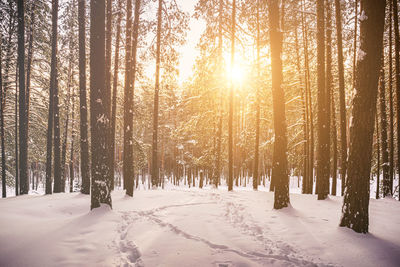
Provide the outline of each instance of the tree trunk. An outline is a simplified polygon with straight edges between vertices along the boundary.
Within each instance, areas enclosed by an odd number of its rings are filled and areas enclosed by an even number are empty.
[[[257,84],[256,93],[256,122],[255,145],[254,167],[253,176],[253,189],[256,190],[258,189],[259,171],[259,148],[260,126],[260,97],[261,99],[260,88],[261,84]],[[257,76],[259,82],[261,78],[260,71],[260,25],[259,18],[260,0],[257,0],[257,7],[256,20],[257,26],[256,24],[257,30]]]
[[[162,20],[162,4],[163,0],[158,0],[158,4],[157,36],[156,59],[156,70],[154,100],[153,123],[153,127],[152,150],[152,165],[151,176],[152,186],[158,186],[159,182],[158,157],[158,148],[157,150],[158,142],[158,123],[159,101],[159,90],[160,68],[160,56],[161,42]]]
[[[104,104],[106,108],[107,116],[109,118],[111,118],[111,100],[112,102],[111,93],[111,56],[112,50],[111,46],[112,38],[112,4],[113,0],[106,0],[106,22],[105,57],[105,81],[106,95]],[[111,121],[107,121],[108,129],[107,129],[109,136],[107,139],[107,152],[109,168],[110,171],[108,180],[110,188],[113,188],[114,180],[114,162],[112,158],[113,153],[111,152],[112,144],[111,136],[112,138],[111,127]]]
[[[57,55],[58,25],[58,0],[52,0],[52,47],[51,70],[51,93],[50,98],[52,98],[52,104],[50,109],[49,107],[49,116],[53,116],[51,124],[49,120],[48,124],[53,127],[54,133],[54,146],[49,148],[54,150],[54,184],[53,189],[54,193],[62,192],[61,169],[60,141],[59,113],[58,84],[58,80],[57,59]],[[51,163],[50,166],[51,169]]]
[[[223,101],[222,86],[219,82],[220,89],[219,87],[219,93],[220,103],[218,107],[219,108],[218,115],[217,145],[216,168],[216,177],[214,183],[216,189],[220,185],[221,175],[221,162],[222,154],[221,156],[222,142],[222,119]],[[220,79],[222,76],[223,68],[222,63],[223,59],[222,54],[223,39],[222,38],[222,30],[223,24],[222,26],[223,14],[223,7],[224,3],[223,0],[219,0],[219,7],[218,30],[218,63]]]
[[[330,168],[330,161],[331,157],[330,153],[331,145],[330,143],[331,139],[331,105],[333,86],[332,63],[332,10],[331,5],[329,0],[325,0],[326,16],[326,61],[325,84],[326,100],[325,104],[326,118],[326,133],[327,153],[326,158],[328,163],[326,167],[327,177],[325,181],[325,190],[326,194],[329,194],[330,178],[331,169]]]
[[[390,122],[390,177],[390,185],[391,192],[393,187],[394,171],[394,110],[393,103],[394,99],[393,92],[393,70],[392,66],[393,58],[392,44],[393,38],[392,30],[393,8],[393,1],[389,0],[389,7],[390,11],[389,16],[389,63],[388,61],[389,69],[389,110],[390,116],[389,114]]]
[[[14,139],[15,145],[15,166],[16,170],[15,179],[15,194],[17,197],[20,193],[19,182],[19,153],[18,138],[19,134],[18,129],[18,91],[19,84],[18,83],[19,77],[18,72],[19,74],[19,62],[17,61],[15,80],[15,119],[15,126],[14,124],[15,130],[15,137],[14,135],[15,141]],[[51,187],[51,182],[50,185]]]
[[[377,154],[377,169],[376,173],[377,179],[376,185],[377,183],[376,194],[376,199],[379,199],[379,193],[380,175],[380,141],[379,128],[378,115],[377,113],[375,117],[376,131],[376,144],[377,150],[376,148]]]
[[[309,146],[308,175],[306,184],[307,184],[306,188],[305,193],[309,194],[313,194],[313,188],[314,166],[314,131],[313,114],[312,97],[311,93],[310,74],[309,66],[308,49],[308,35],[306,23],[304,16],[304,1],[302,0],[302,29],[304,52],[305,77],[305,81],[306,95],[305,94],[306,102],[306,114],[309,114],[309,129],[310,139]]]
[[[25,78],[25,68],[24,64],[25,60],[25,38],[24,33],[25,29],[24,22],[24,5],[23,1],[18,1],[17,5],[18,9],[18,55],[19,77],[19,164],[20,186],[20,194],[28,194],[29,188],[28,165],[28,143],[27,126],[28,126],[26,110],[26,101]]]
[[[275,136],[273,155],[272,181],[273,179],[275,184],[274,205],[275,210],[286,207],[290,204],[289,195],[289,182],[287,156],[287,131],[285,109],[285,98],[284,91],[282,87],[282,80],[283,75],[282,70],[282,58],[281,60],[283,38],[282,33],[279,28],[279,0],[269,0],[268,5],[269,15],[271,58],[272,78],[273,113]]]
[[[330,106],[327,106],[327,93],[325,81],[325,27],[324,0],[317,0],[317,69],[318,97],[318,147],[317,170],[317,186],[318,200],[326,199],[329,192],[329,140],[328,121],[327,117]]]
[[[86,194],[90,194],[90,181],[89,158],[88,131],[88,115],[86,91],[86,47],[85,43],[86,35],[85,29],[86,21],[85,0],[78,0],[79,41],[79,72],[80,116],[80,152],[81,176],[82,182],[81,193]]]
[[[348,180],[344,197],[344,201],[340,226],[344,226],[352,229],[357,232],[364,233],[368,232],[369,217],[368,214],[370,183],[370,175],[374,126],[374,120],[376,113],[376,107],[378,86],[379,70],[381,62],[385,13],[385,1],[377,0],[361,0],[361,13],[368,19],[363,19],[360,24],[360,50],[359,57],[357,61],[356,86],[356,92],[353,102],[353,115],[352,124],[350,130],[350,144],[348,166]]]
[[[298,78],[300,86],[301,98],[302,105],[303,127],[304,144],[303,155],[302,160],[303,158],[303,170],[302,189],[302,193],[305,194],[307,189],[308,169],[308,149],[309,145],[308,130],[308,119],[307,108],[306,91],[305,84],[303,85],[301,74],[301,68],[300,57],[299,50],[300,52],[299,43],[297,29],[296,27],[295,32],[295,36],[296,58],[296,63],[298,74]]]
[[[90,20],[90,98],[91,146],[92,165],[91,167],[92,175],[91,198],[91,209],[98,208],[102,204],[112,206],[110,185],[109,180],[110,175],[107,146],[107,140],[110,136],[108,130],[109,119],[106,105],[107,89],[105,86],[105,0],[91,0]]]
[[[119,9],[117,23],[116,42],[115,49],[114,64],[113,87],[112,103],[111,126],[111,151],[112,155],[111,156],[111,160],[113,161],[112,166],[115,166],[115,139],[116,117],[116,109],[117,105],[116,104],[118,84],[119,55],[120,41],[121,27],[122,9],[121,5],[122,0],[118,0],[118,11]],[[114,169],[116,168],[111,168],[111,177],[115,177],[114,176]],[[111,183],[112,191],[114,188],[114,178],[113,178]]]
[[[333,159],[332,157],[333,162],[332,167],[333,165],[332,174],[332,181],[331,194],[335,196],[337,193],[337,151],[338,153],[337,144],[337,133],[336,118],[335,97],[333,91],[333,86],[331,89],[331,128],[332,136],[331,134],[332,141],[332,145]]]
[[[228,133],[228,191],[233,191],[233,98],[234,84],[231,79],[231,86],[229,94],[229,110]],[[232,69],[234,66],[235,43],[236,13],[236,0],[233,0],[232,5],[232,21],[231,28],[231,57],[230,68]]]
[[[336,19],[337,41],[338,60],[339,92],[340,114],[340,123],[341,145],[341,194],[343,197],[345,186],[347,163],[347,120],[346,111],[345,94],[344,71],[343,57],[342,38],[342,25],[341,18],[342,20],[341,9],[341,0],[335,0],[335,15]]]
[[[141,0],[135,0],[135,11],[133,28],[132,45],[132,51],[127,51],[127,56],[129,53],[129,57],[126,64],[130,69],[126,77],[126,81],[124,99],[124,157],[123,161],[124,181],[126,181],[126,195],[133,196],[134,181],[133,146],[134,142],[133,133],[133,120],[134,98],[134,89],[136,73],[136,59],[138,39],[139,27],[139,21]],[[130,29],[127,28],[127,37],[130,33]],[[130,43],[128,44],[126,49],[131,49]],[[130,37],[127,41],[131,42]],[[132,4],[128,2],[128,6]],[[128,20],[129,24],[132,22]],[[128,10],[129,14],[131,12]]]
[[[382,52],[382,60],[380,73],[379,86],[379,91],[380,113],[381,137],[382,159],[383,181],[383,197],[391,195],[390,184],[389,156],[387,138],[388,140],[387,133],[387,123],[386,100],[385,76],[384,67],[384,52]]]
[[[2,174],[2,197],[5,198],[6,196],[6,167],[5,152],[4,131],[4,117],[5,99],[6,95],[5,86],[3,89],[3,84],[2,63],[2,47],[0,44],[0,126],[1,144]],[[0,33],[0,40],[2,40],[2,36]]]
[[[396,110],[397,116],[397,156],[398,154],[397,161],[397,173],[400,174],[400,119],[400,57],[400,41],[399,30],[398,13],[397,0],[393,0],[393,12],[395,40],[395,65],[396,95],[397,97],[396,102],[397,106]],[[400,196],[399,199],[400,201]]]

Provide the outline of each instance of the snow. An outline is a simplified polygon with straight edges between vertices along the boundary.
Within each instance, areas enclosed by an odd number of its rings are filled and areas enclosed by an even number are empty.
[[[276,266],[397,266],[400,259],[400,202],[393,199],[370,200],[370,234],[358,234],[346,228],[338,227],[342,205],[342,198],[330,196],[327,200],[317,201],[315,195],[291,194],[291,207],[280,210],[273,210],[273,194],[262,187],[256,192],[249,187],[235,188],[233,192],[227,192],[226,186],[215,189],[208,185],[204,189],[181,187],[165,184],[165,190],[145,190],[146,184],[135,192],[133,198],[127,197],[122,190],[113,191],[113,211],[106,206],[90,211],[90,197],[79,193],[63,193],[45,196],[33,195],[14,197],[0,200],[0,266]],[[293,179],[291,187],[297,186],[297,180]]]

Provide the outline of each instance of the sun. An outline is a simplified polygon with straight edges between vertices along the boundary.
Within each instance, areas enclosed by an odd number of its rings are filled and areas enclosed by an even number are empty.
[[[245,79],[246,75],[246,73],[245,69],[241,66],[237,64],[235,64],[235,65],[228,68],[227,71],[227,78],[228,80],[233,82],[234,83],[243,83]]]

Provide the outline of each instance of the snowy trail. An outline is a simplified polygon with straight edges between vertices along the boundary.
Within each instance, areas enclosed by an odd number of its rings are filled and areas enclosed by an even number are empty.
[[[361,235],[337,226],[340,217],[341,197],[332,197],[325,201],[317,201],[314,196],[291,194],[292,207],[278,211],[272,209],[273,193],[241,190],[229,192],[223,189],[171,188],[167,190],[136,190],[133,198],[126,197],[122,191],[113,192],[113,211],[103,207],[89,213],[89,197],[78,194],[58,194],[51,196],[29,196],[0,200],[0,266],[215,266],[219,267],[252,266],[397,266],[400,259],[400,202],[392,200],[371,200],[371,234]]]

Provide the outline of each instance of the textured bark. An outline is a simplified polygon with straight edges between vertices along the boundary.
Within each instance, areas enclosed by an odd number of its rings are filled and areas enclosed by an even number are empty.
[[[340,116],[341,155],[341,195],[345,194],[344,193],[346,176],[347,164],[347,118],[346,114],[345,91],[344,75],[343,52],[342,41],[341,2],[340,0],[335,0],[335,9],[337,41],[338,63],[339,92]]]
[[[260,84],[258,84],[256,90],[256,122],[255,145],[254,167],[253,176],[253,189],[256,190],[258,189],[259,171],[259,148],[260,126],[260,100],[261,96],[260,91]],[[256,24],[257,30],[257,75],[259,81],[261,79],[260,74],[260,25],[259,18],[260,0],[257,0],[257,7],[256,20],[257,26]]]
[[[70,108],[72,96],[75,92],[71,92],[73,86],[72,83],[74,78],[73,75],[72,65],[73,59],[73,53],[74,49],[73,44],[73,40],[72,25],[69,25],[70,29],[69,36],[69,54],[68,71],[67,94],[67,98],[65,108],[66,115],[64,131],[63,136],[62,150],[61,157],[61,170],[62,184],[65,185],[66,177],[67,173],[66,168],[66,159],[67,147],[68,135],[68,131],[70,120]],[[73,113],[73,108],[72,111]]]
[[[17,60],[17,62],[15,80],[15,99],[14,106],[15,116],[14,118],[15,122],[14,126],[15,134],[14,139],[15,137],[14,143],[15,141],[15,166],[16,170],[15,179],[15,194],[17,197],[20,193],[19,182],[19,151],[18,138],[19,134],[18,127],[18,90],[19,85],[18,87],[19,74],[18,76],[19,70],[19,64]],[[47,193],[47,182],[46,184],[46,195]],[[51,188],[51,184],[50,182],[50,186]]]
[[[81,187],[81,193],[86,194],[90,194],[90,180],[89,157],[88,130],[88,120],[86,84],[86,48],[85,41],[86,37],[85,30],[86,21],[85,18],[86,14],[85,7],[85,0],[78,0],[79,41],[79,87],[80,109],[80,158],[82,186]]]
[[[398,11],[397,0],[393,0],[393,5],[392,3],[393,11],[394,28],[395,38],[395,69],[396,91],[396,102],[397,106],[396,110],[397,120],[397,155],[397,173],[400,174],[400,119],[400,39],[399,32]]]
[[[162,0],[158,0],[158,11],[157,18],[158,16],[157,23],[157,33],[156,56],[156,65],[155,82],[154,101],[153,120],[152,153],[151,179],[152,185],[153,187],[158,186],[159,182],[158,156],[158,123],[159,101],[159,90],[160,68],[160,56],[161,42],[162,20]]]
[[[380,138],[379,129],[378,112],[375,117],[376,133],[376,139],[377,163],[377,169],[376,173],[377,179],[376,185],[377,183],[376,194],[376,199],[379,199],[379,195],[380,195],[379,191],[380,179],[380,165],[381,167],[380,158],[381,158],[380,153]]]
[[[222,118],[223,100],[222,89],[221,87],[219,93],[220,103],[218,109],[218,117],[217,144],[216,167],[216,177],[214,183],[216,189],[220,185],[221,175],[221,162],[222,154],[221,156],[222,144]],[[223,34],[222,36],[223,18],[223,0],[219,0],[219,7],[218,30],[218,58],[219,72],[220,78],[222,75],[223,68],[222,63],[223,59],[222,56]]]
[[[55,193],[64,192],[65,184],[62,184],[61,170],[62,172],[61,163],[60,124],[59,111],[59,96],[58,81],[57,58],[57,51],[58,29],[58,10],[59,6],[58,4],[58,0],[53,0],[52,5],[52,61],[54,56],[53,87],[53,93],[52,97],[53,101],[54,130],[54,147],[53,145],[54,153],[54,179],[53,192]]]
[[[228,191],[233,191],[233,98],[234,84],[232,80],[231,82],[229,94],[229,110],[228,133]],[[233,68],[234,64],[235,43],[236,13],[236,0],[233,0],[232,5],[232,12],[231,35],[231,68]]]
[[[326,18],[326,24],[325,28],[326,38],[326,58],[325,85],[326,99],[325,103],[326,119],[326,127],[325,131],[326,137],[325,141],[327,146],[327,163],[328,163],[326,167],[327,177],[324,185],[326,194],[329,194],[330,176],[331,171],[330,166],[330,161],[331,157],[330,153],[331,149],[331,115],[331,105],[333,86],[332,61],[332,12],[331,5],[329,0],[325,0]]]
[[[18,47],[19,85],[19,164],[20,186],[20,194],[28,194],[29,188],[28,165],[28,136],[27,129],[28,125],[26,109],[25,70],[24,62],[25,62],[25,39],[24,12],[24,5],[23,1],[18,1],[17,5],[18,13]]]
[[[353,100],[353,117],[350,129],[350,144],[348,166],[348,176],[340,225],[350,228],[357,232],[364,233],[368,232],[369,218],[368,214],[370,183],[370,175],[372,152],[372,146],[378,87],[379,70],[381,61],[385,12],[385,1],[377,0],[361,0],[361,12],[365,15],[367,19],[362,20],[360,24],[360,50],[362,53],[357,62],[356,85],[356,93]]]
[[[391,195],[390,184],[389,156],[388,145],[387,138],[388,140],[387,131],[387,122],[386,99],[385,77],[384,66],[384,60],[383,56],[384,52],[382,52],[382,66],[380,71],[379,88],[380,123],[381,127],[380,132],[381,137],[382,159],[383,181],[383,197]]]
[[[300,52],[297,28],[295,30],[295,36],[296,58],[296,65],[298,74],[298,78],[300,86],[300,90],[302,106],[303,128],[303,136],[304,140],[303,157],[302,156],[303,164],[303,168],[302,189],[302,193],[305,194],[307,189],[308,169],[308,149],[309,145],[308,130],[308,117],[307,110],[306,91],[305,84],[303,84],[302,78],[301,72],[302,74],[300,59]]]
[[[2,62],[2,47],[0,44],[0,126],[1,144],[2,174],[2,197],[5,198],[6,196],[6,169],[5,152],[4,131],[4,116],[5,98],[6,94],[5,89],[3,86]],[[2,40],[2,36],[0,33],[0,40]]]
[[[111,93],[111,56],[112,48],[111,50],[112,34],[112,4],[113,0],[106,0],[106,22],[105,57],[105,86],[106,90],[105,93],[106,95],[104,104],[106,108],[107,116],[109,118],[111,118],[111,100],[112,102]],[[114,175],[113,177],[114,169],[114,162],[112,158],[113,154],[111,150],[112,144],[111,136],[112,138],[111,127],[111,122],[110,119],[107,123],[107,130],[109,135],[107,139],[107,154],[108,158],[107,160],[109,167],[110,172],[107,181],[109,184],[110,188],[113,188],[114,180]]]
[[[329,192],[329,143],[328,118],[327,120],[329,105],[327,107],[327,94],[325,80],[325,28],[324,21],[325,23],[324,0],[317,0],[317,74],[318,96],[318,136],[317,181],[317,188],[318,200],[326,199]]]
[[[282,33],[279,28],[279,0],[269,0],[268,4],[269,16],[271,56],[272,80],[273,111],[273,115],[275,136],[273,156],[273,161],[272,176],[275,184],[274,205],[275,210],[286,207],[290,204],[289,197],[289,182],[287,156],[287,131],[285,109],[285,98],[284,91],[282,87],[283,74],[282,71],[282,58],[281,60],[283,38]]]
[[[73,192],[74,172],[74,149],[75,131],[75,90],[73,90],[71,98],[72,104],[72,112],[71,116],[72,121],[71,130],[71,143],[70,154],[69,169],[70,189],[71,190],[68,191]]]
[[[91,139],[91,155],[92,159],[91,172],[92,179],[91,194],[91,209],[98,208],[102,204],[112,206],[110,192],[111,194],[109,179],[110,171],[109,169],[107,140],[109,137],[108,127],[109,119],[106,106],[105,106],[107,94],[105,84],[105,0],[91,0],[90,11],[90,105]]]
[[[302,0],[302,10],[301,15],[302,33],[304,52],[304,69],[305,91],[305,101],[306,117],[309,137],[308,141],[307,150],[307,161],[308,165],[306,166],[307,170],[307,174],[304,182],[302,192],[308,194],[312,194],[313,190],[313,184],[314,162],[314,137],[313,116],[313,112],[311,92],[310,85],[310,73],[309,69],[308,48],[308,34],[306,28],[306,24],[304,16],[304,1]]]
[[[129,44],[126,49],[132,49],[132,55],[128,52],[129,53],[131,62],[127,62],[127,66],[130,68],[129,73],[129,77],[127,76],[124,99],[124,147],[123,170],[124,181],[126,181],[126,194],[133,197],[134,179],[134,167],[133,146],[134,142],[133,133],[133,120],[134,98],[134,90],[136,74],[137,48],[138,43],[139,25],[139,20],[141,4],[141,0],[135,0],[135,11],[133,27],[132,40],[132,48]],[[128,35],[128,28],[127,33]]]
[[[115,47],[114,64],[113,85],[112,102],[111,125],[111,149],[112,156],[111,154],[112,166],[116,166],[115,165],[115,139],[116,117],[116,110],[117,104],[116,104],[118,85],[119,62],[119,53],[120,43],[121,27],[122,9],[121,5],[122,0],[118,0],[118,10],[119,10],[118,14],[117,25],[116,36]],[[111,178],[114,177],[115,168],[113,167],[111,170]],[[112,191],[114,188],[114,178],[113,178],[111,185]]]
[[[394,110],[393,103],[394,99],[393,92],[393,53],[392,49],[393,35],[392,25],[393,13],[393,4],[391,0],[389,0],[389,11],[390,9],[389,18],[389,55],[388,59],[389,71],[389,116],[390,120],[389,124],[390,126],[390,136],[389,140],[390,144],[390,181],[391,187],[390,185],[391,191],[393,187],[394,169]]]

